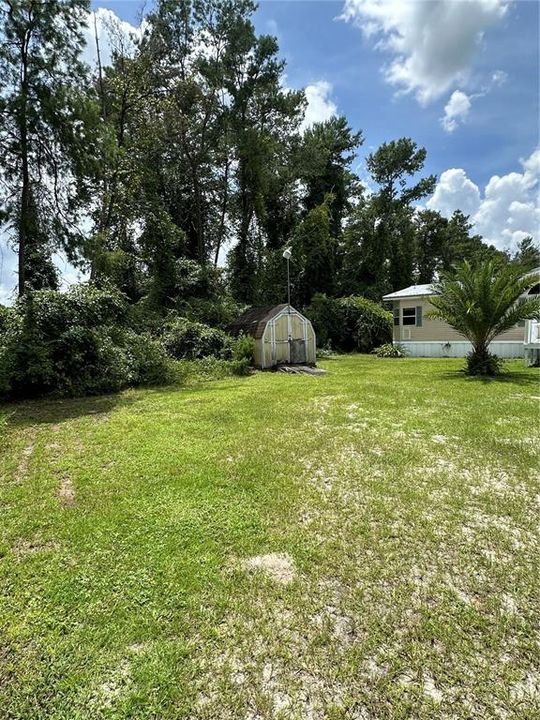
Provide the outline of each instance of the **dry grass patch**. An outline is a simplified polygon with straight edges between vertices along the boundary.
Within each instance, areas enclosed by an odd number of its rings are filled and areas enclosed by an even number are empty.
[[[252,557],[244,561],[243,565],[246,570],[250,572],[260,572],[272,580],[279,583],[287,584],[293,581],[296,575],[296,572],[293,559],[286,553],[271,553],[266,555]]]

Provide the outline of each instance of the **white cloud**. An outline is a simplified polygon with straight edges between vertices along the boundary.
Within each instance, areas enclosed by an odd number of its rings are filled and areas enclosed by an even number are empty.
[[[459,90],[455,90],[452,94],[447,104],[444,109],[444,117],[440,119],[442,125],[445,130],[450,133],[454,131],[466,119],[471,107],[471,99],[467,94]]]
[[[502,86],[506,81],[508,76],[504,71],[498,70],[493,72],[488,82],[476,93],[468,95],[460,90],[455,90],[452,94],[444,109],[444,115],[440,120],[442,126],[445,131],[451,133],[461,124],[465,122],[470,111],[473,100],[484,97],[494,88]]]
[[[305,115],[301,127],[302,131],[315,123],[325,121],[337,113],[337,106],[331,98],[332,86],[328,81],[321,80],[306,86],[305,91],[307,105]]]
[[[427,205],[430,209],[435,209],[448,218],[456,209],[461,209],[466,215],[473,215],[478,210],[480,203],[480,192],[478,186],[468,178],[464,170],[456,168],[452,168],[442,173],[435,189],[433,196],[428,200]]]
[[[386,80],[403,92],[413,92],[422,105],[431,102],[456,87],[462,87],[467,80],[472,63],[486,29],[500,20],[504,15],[508,6],[507,0],[345,0],[343,12],[340,18],[358,25],[368,38],[379,38],[376,47],[389,53],[393,57],[384,71]]]
[[[522,161],[522,164],[525,170],[525,175],[529,183],[534,183],[535,178],[540,178],[540,148],[537,148],[528,158]]]
[[[540,209],[538,203],[538,185],[540,177],[540,149],[536,149],[528,158],[520,161],[524,172],[512,172],[502,176],[495,175],[490,178],[482,194],[478,186],[468,178],[463,169],[453,168],[442,173],[438,182],[434,193],[427,203],[428,208],[436,210],[448,218],[457,208],[469,215],[475,231],[481,235],[486,241],[501,249],[514,249],[517,242],[530,234],[538,243],[540,239]]]
[[[492,73],[490,82],[491,86],[501,86],[506,82],[508,78],[508,74],[501,70],[497,70]]]
[[[140,37],[144,29],[144,22],[139,26],[133,26],[128,22],[120,19],[112,10],[105,8],[99,8],[94,12],[88,13],[87,26],[84,32],[86,44],[81,58],[92,67],[96,65],[97,61],[96,28],[102,66],[111,64],[111,48],[119,42],[123,43],[129,55],[134,49],[134,39]]]

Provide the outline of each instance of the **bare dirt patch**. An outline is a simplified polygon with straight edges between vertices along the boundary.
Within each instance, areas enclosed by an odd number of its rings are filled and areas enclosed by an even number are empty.
[[[534,701],[536,702],[540,700],[540,672],[529,672],[522,681],[514,684],[511,688],[511,695],[513,700],[521,702],[528,701]]]
[[[296,571],[293,559],[286,553],[271,553],[266,555],[257,556],[247,559],[244,563],[244,569],[250,572],[259,571],[274,581],[283,584],[287,584],[293,581],[296,575]]]
[[[67,475],[64,475],[61,480],[60,485],[57,492],[58,497],[61,503],[65,507],[72,507],[76,505],[76,495],[71,478]]]
[[[110,677],[101,684],[91,699],[91,704],[106,709],[111,709],[132,684],[131,669],[131,664],[128,659],[123,659],[111,672]]]
[[[29,435],[26,447],[22,450],[21,455],[15,474],[15,480],[18,482],[23,482],[26,478],[28,474],[29,464],[35,448],[35,432],[34,434]]]
[[[44,541],[37,539],[31,540],[22,538],[17,540],[12,547],[12,551],[18,559],[22,559],[27,556],[41,552],[58,550],[59,546],[57,543]]]

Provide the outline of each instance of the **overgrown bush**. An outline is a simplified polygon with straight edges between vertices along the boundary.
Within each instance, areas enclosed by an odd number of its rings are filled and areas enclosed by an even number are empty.
[[[381,358],[402,358],[407,356],[407,352],[404,346],[400,344],[385,343],[381,346],[373,350],[372,352]]]
[[[366,298],[358,296],[350,296],[350,297],[338,299],[338,304],[342,312],[344,320],[343,330],[344,334],[343,341],[343,350],[357,350],[361,352],[370,352],[379,345],[392,340],[392,314],[376,303]]]
[[[156,341],[148,334],[137,334],[132,331],[126,331],[123,336],[123,344],[129,357],[132,379],[131,385],[155,385],[166,384],[174,381],[174,373],[171,360],[168,356],[161,342]]]
[[[330,344],[340,350],[341,336],[339,329],[342,322],[342,314],[339,307],[337,299],[329,297],[323,293],[318,293],[313,296],[310,306],[306,310],[306,315],[311,321],[316,335],[318,347],[326,347]]]
[[[139,336],[123,328],[126,316],[126,300],[120,292],[110,289],[100,289],[91,285],[77,285],[64,294],[50,290],[37,291],[26,294],[9,313],[6,325],[0,337],[0,393],[12,397],[29,397],[50,394],[66,396],[97,394],[113,392],[132,385],[166,382],[170,379],[169,361],[161,345],[147,336]]]
[[[312,321],[317,337],[317,344],[324,347],[329,343],[336,349],[347,352],[355,351],[364,352],[371,352],[374,348],[391,341],[392,337],[392,314],[374,302],[359,296],[353,296],[335,299],[322,294],[316,294],[312,300],[312,304],[306,309],[306,314]]]
[[[164,325],[163,342],[166,351],[174,359],[200,359],[211,356],[226,359],[231,359],[233,339],[223,331],[198,322],[191,321],[186,318],[172,318]]]

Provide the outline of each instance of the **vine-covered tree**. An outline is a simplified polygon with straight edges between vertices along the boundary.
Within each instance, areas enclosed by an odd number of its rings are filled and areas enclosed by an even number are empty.
[[[306,187],[306,191],[303,200],[307,212],[325,203],[331,193],[332,199],[329,205],[332,235],[337,238],[341,235],[344,218],[351,208],[351,203],[358,195],[360,190],[358,177],[351,169],[357,150],[363,143],[362,132],[354,133],[344,116],[333,116],[329,120],[315,124],[306,130],[298,159],[300,176]]]
[[[341,284],[344,290],[365,292],[368,296],[378,300],[385,292],[409,285],[414,281],[415,259],[415,229],[413,221],[415,212],[413,204],[430,194],[434,188],[436,180],[434,175],[415,180],[414,176],[423,169],[427,150],[418,147],[410,138],[402,138],[396,141],[385,143],[367,157],[366,165],[373,181],[379,186],[377,191],[371,195],[362,197],[350,215],[345,232],[343,270]]]

